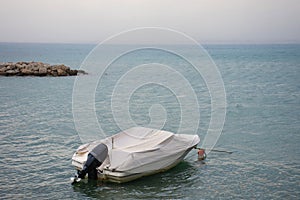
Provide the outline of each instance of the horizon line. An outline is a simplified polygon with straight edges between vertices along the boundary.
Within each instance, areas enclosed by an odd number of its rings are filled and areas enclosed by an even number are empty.
[[[300,41],[288,41],[260,42],[254,42],[250,41],[238,42],[239,41],[233,42],[226,42],[222,41],[218,42],[212,42],[206,41],[198,44],[203,45],[294,45],[299,45]],[[99,42],[43,42],[39,41],[39,42],[28,41],[24,42],[18,41],[0,41],[1,44],[50,44],[57,44],[84,45],[97,45],[101,43],[101,41]],[[108,44],[103,44],[106,45],[151,45],[154,43],[106,43]],[[192,45],[194,44],[180,43],[155,43],[155,45]]]

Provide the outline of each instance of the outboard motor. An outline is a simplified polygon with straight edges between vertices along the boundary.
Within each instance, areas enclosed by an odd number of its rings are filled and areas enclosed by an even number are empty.
[[[82,170],[77,172],[79,173],[75,176],[72,184],[78,182],[88,174],[88,179],[98,180],[97,172],[97,168],[103,163],[106,158],[108,154],[108,149],[106,145],[101,143],[92,149],[88,156],[87,160]]]

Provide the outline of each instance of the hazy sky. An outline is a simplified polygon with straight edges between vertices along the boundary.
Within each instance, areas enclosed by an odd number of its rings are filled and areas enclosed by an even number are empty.
[[[72,43],[99,42],[112,35],[128,29],[145,26],[165,27],[177,30],[185,33],[191,36],[200,42],[213,43],[300,43],[300,0],[0,0],[0,42],[57,42]]]

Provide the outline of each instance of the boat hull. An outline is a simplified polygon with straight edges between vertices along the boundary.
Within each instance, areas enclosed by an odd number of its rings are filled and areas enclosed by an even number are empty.
[[[174,167],[182,161],[186,155],[190,152],[193,147],[184,152],[181,156],[172,162],[167,166],[163,168],[151,171],[141,173],[137,173],[121,172],[117,171],[103,170],[103,172],[98,171],[98,179],[103,181],[106,182],[123,183],[131,181],[138,179],[142,177],[149,176],[155,174],[164,172]]]

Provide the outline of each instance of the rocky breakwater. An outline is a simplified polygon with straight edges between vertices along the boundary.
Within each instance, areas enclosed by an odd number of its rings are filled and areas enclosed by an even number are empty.
[[[38,62],[18,62],[16,63],[10,62],[6,63],[0,63],[0,75],[5,76],[56,76],[75,76],[79,74],[88,74],[82,70],[70,69],[71,68],[62,64],[58,65],[51,65],[46,63]]]

